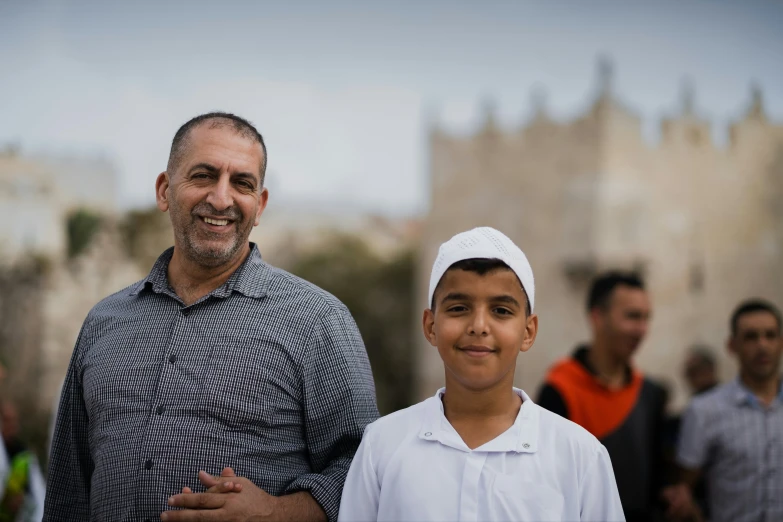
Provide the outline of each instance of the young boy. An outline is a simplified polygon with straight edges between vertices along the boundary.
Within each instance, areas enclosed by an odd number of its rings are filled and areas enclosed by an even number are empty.
[[[456,235],[441,246],[431,274],[428,309],[423,312],[424,337],[437,349],[444,364],[446,386],[430,399],[369,424],[346,479],[338,521],[386,521],[625,521],[608,453],[594,436],[576,424],[535,405],[524,391],[513,387],[517,354],[531,349],[539,326],[534,310],[534,283],[532,270],[523,252],[503,234],[491,228],[479,228]]]

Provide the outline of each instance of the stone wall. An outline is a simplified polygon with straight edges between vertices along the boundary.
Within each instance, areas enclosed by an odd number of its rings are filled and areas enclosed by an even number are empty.
[[[489,113],[484,126],[474,135],[461,138],[434,127],[430,136],[430,212],[423,226],[418,283],[419,307],[424,307],[430,268],[440,243],[459,231],[486,224],[506,232],[529,256],[536,278],[536,301],[541,330],[534,349],[518,358],[517,383],[535,394],[548,367],[589,337],[584,306],[589,280],[597,271],[608,268],[637,268],[645,273],[655,309],[650,334],[637,357],[639,367],[673,386],[675,409],[686,399],[679,375],[685,349],[693,342],[712,344],[721,358],[722,377],[731,377],[736,369],[725,350],[728,316],[741,298],[763,296],[783,306],[783,290],[778,273],[783,263],[783,207],[783,128],[766,119],[760,94],[756,90],[744,117],[731,128],[731,142],[722,148],[712,142],[709,124],[692,112],[692,93],[684,94],[682,114],[663,120],[660,143],[650,144],[642,138],[641,119],[612,94],[610,73],[604,67],[593,103],[581,117],[566,123],[552,122],[542,110],[523,129],[500,130]],[[429,396],[443,381],[443,370],[436,352],[420,338],[420,397]]]

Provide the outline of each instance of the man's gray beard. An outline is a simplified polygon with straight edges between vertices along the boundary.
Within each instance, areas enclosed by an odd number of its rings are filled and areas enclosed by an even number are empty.
[[[211,268],[219,266],[226,263],[232,259],[240,249],[243,243],[238,234],[233,237],[233,241],[223,248],[215,247],[212,248],[200,246],[193,236],[195,235],[186,230],[179,232],[180,242],[184,247],[186,256],[200,265]]]

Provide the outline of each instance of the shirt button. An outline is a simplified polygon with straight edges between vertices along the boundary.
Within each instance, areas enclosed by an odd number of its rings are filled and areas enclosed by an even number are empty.
[[[153,466],[154,464],[152,460],[147,460],[144,465],[145,469],[150,470]]]
[[[174,364],[175,363],[177,359],[177,355],[176,354],[173,354],[169,357],[168,361],[172,364]]]
[[[185,309],[181,309],[181,311],[182,315],[187,317],[190,314],[191,310],[190,308],[183,308]]]
[[[159,415],[161,415],[164,413],[165,409],[164,405],[160,404],[156,409],[156,413]]]

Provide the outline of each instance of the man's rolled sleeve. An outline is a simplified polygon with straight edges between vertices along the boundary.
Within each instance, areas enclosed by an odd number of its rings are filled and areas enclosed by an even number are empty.
[[[686,410],[683,416],[680,434],[677,446],[677,464],[688,469],[698,469],[703,467],[706,462],[709,443],[710,443],[710,435],[707,424],[704,419],[705,414],[699,407],[698,402],[692,402]]]
[[[90,484],[94,467],[88,443],[88,418],[86,409],[84,404],[80,379],[79,362],[83,348],[85,326],[83,326],[78,339],[71,359],[60,399],[50,454],[43,521],[90,520]]]
[[[341,307],[324,314],[316,325],[302,362],[303,404],[306,439],[313,473],[300,476],[289,485],[285,492],[308,491],[322,507],[331,522],[337,519],[342,490],[353,457],[359,445],[366,426],[378,418],[374,383],[367,354],[359,331],[347,308]]]

